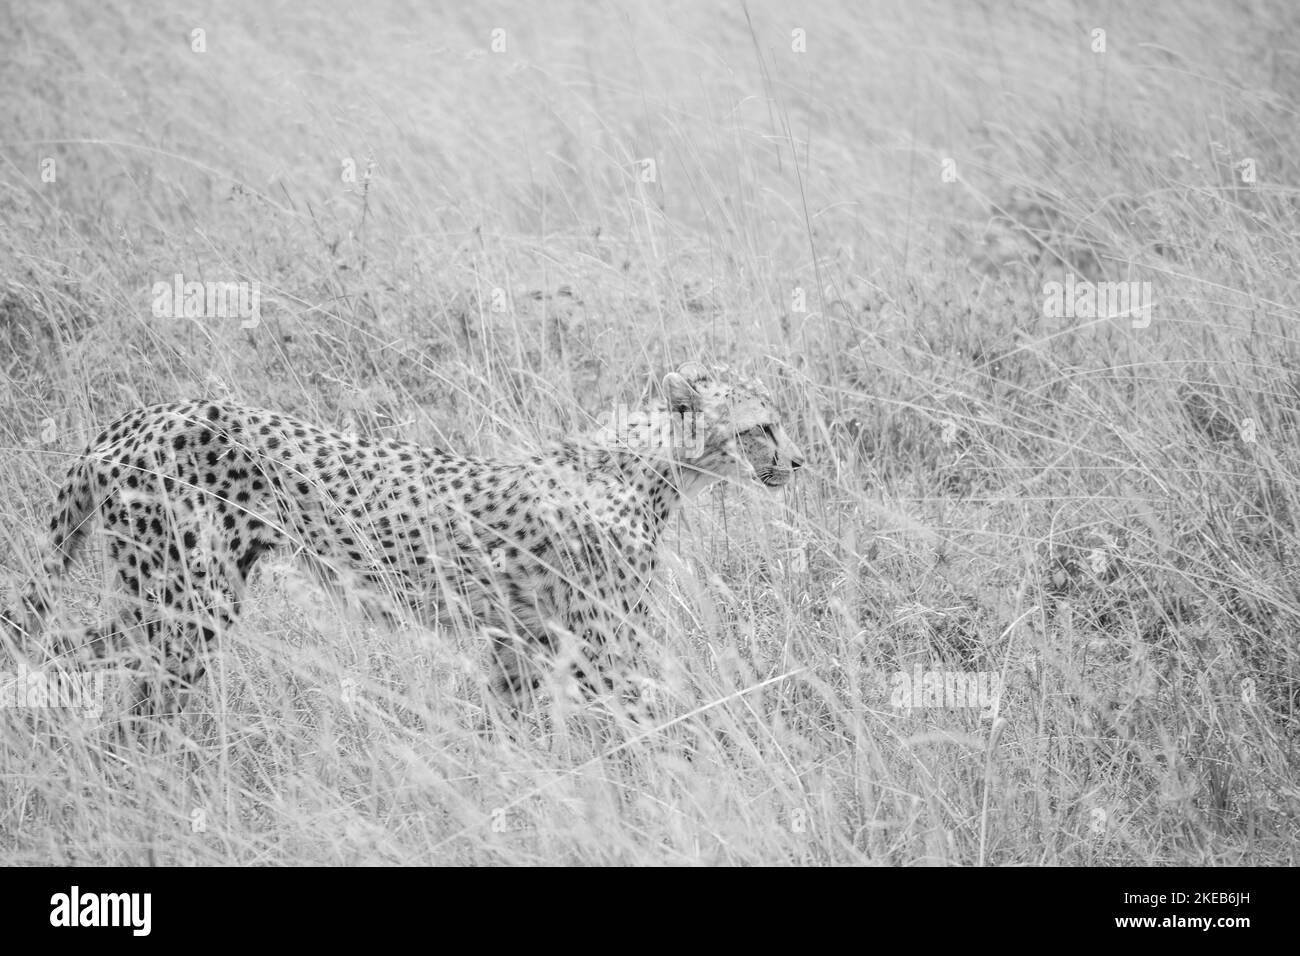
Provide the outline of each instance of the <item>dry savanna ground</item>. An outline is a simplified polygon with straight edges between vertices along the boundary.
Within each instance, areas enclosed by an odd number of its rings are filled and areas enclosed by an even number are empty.
[[[483,733],[482,642],[472,634],[376,627],[347,616],[283,558],[266,563],[189,712],[152,739],[114,740],[115,714],[14,706],[0,710],[0,863],[1294,864],[1298,801],[1300,337],[1294,291],[1300,268],[1300,57],[1293,45],[1300,9],[1290,2],[991,5],[895,0],[788,7],[778,3],[297,4],[259,0],[179,4],[22,1],[0,7],[0,560],[5,603],[33,572],[38,538],[68,460],[110,419],[138,403],[226,395],[330,425],[489,456],[588,428],[601,412],[648,393],[664,370],[690,358],[734,365],[766,381],[810,464],[783,492],[730,486],[701,497],[672,528],[656,611],[664,726],[634,732],[552,700],[508,734]],[[257,317],[155,315],[156,282],[248,282],[260,295]],[[107,597],[101,555],[93,549],[71,575],[56,626],[93,621]],[[1000,692],[988,708],[932,695],[901,707],[900,680],[975,675]],[[1105,296],[1117,282],[1138,283],[1126,310]],[[1069,310],[1054,307],[1051,282],[1072,290]]]

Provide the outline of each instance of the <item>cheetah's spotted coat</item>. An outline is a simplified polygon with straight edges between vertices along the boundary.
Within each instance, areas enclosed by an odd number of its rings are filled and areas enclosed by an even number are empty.
[[[425,622],[472,622],[492,637],[498,689],[514,692],[534,683],[543,666],[567,660],[589,690],[604,682],[643,626],[644,599],[664,527],[680,501],[720,478],[755,478],[773,488],[786,483],[802,461],[778,422],[768,393],[758,383],[690,364],[664,378],[664,398],[629,421],[515,461],[461,457],[407,443],[346,436],[281,414],[223,401],[185,401],[134,410],[107,427],[72,468],[56,502],[43,579],[27,590],[19,619],[32,631],[48,608],[50,588],[72,560],[95,513],[102,518],[117,583],[125,594],[124,608],[110,626],[87,634],[97,648],[135,635],[165,669],[165,680],[142,680],[136,709],[147,712],[197,681],[204,671],[200,649],[236,619],[252,568],[272,548],[294,548],[327,583],[377,599],[381,607],[406,610]]]

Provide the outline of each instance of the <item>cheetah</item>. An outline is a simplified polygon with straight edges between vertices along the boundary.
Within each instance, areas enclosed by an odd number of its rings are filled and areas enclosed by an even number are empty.
[[[680,505],[717,480],[754,480],[772,489],[785,485],[804,460],[780,424],[769,393],[758,381],[692,362],[663,377],[661,396],[643,410],[529,455],[504,460],[464,457],[400,441],[349,436],[278,413],[221,400],[184,401],[136,409],[110,424],[71,468],[56,500],[40,577],[24,591],[21,608],[10,615],[11,630],[29,638],[40,628],[55,589],[98,515],[107,538],[107,556],[123,606],[107,626],[89,629],[82,637],[96,653],[134,639],[152,664],[136,679],[132,713],[171,712],[204,675],[202,648],[234,625],[254,566],[269,552],[288,549],[331,589],[362,595],[364,607],[384,618],[407,614],[428,625],[469,625],[490,639],[493,691],[515,698],[552,668],[566,667],[586,695],[607,692],[633,655],[646,625],[647,593],[663,531]]]

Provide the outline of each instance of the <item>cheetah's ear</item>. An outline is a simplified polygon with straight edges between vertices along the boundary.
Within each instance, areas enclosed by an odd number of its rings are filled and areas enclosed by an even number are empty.
[[[693,384],[710,379],[712,377],[710,371],[703,365],[697,362],[689,362],[682,365],[678,368],[677,373],[688,381]]]
[[[674,413],[697,412],[701,410],[701,397],[690,380],[679,372],[669,372],[664,377],[662,383],[662,391],[670,411]]]

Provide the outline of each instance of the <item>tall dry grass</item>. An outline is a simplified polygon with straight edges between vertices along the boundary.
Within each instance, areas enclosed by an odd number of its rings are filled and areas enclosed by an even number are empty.
[[[96,429],[133,404],[224,394],[333,425],[489,455],[586,428],[601,410],[644,393],[666,366],[701,357],[748,368],[774,388],[810,465],[782,495],[731,487],[698,501],[672,531],[661,596],[663,731],[595,733],[586,714],[540,712],[511,734],[484,735],[474,635],[376,629],[343,616],[281,559],[265,566],[246,617],[224,642],[201,694],[160,746],[110,743],[111,716],[85,721],[57,708],[0,711],[0,861],[8,863],[1294,863],[1297,831],[1297,465],[1300,374],[1292,299],[1300,261],[1297,11],[1288,3],[1150,4],[1134,11],[1065,4],[847,3],[794,14],[780,4],[338,4],[327,14],[284,3],[191,4],[181,13],[101,0],[0,9],[1,565],[10,592],[27,579],[61,472]],[[261,284],[262,321],[155,319],[150,287],[174,276]],[[1152,284],[1152,322],[1047,318],[1042,287],[1065,276]],[[893,707],[890,680],[915,669],[994,673],[1006,681],[996,724],[977,709]],[[96,619],[107,588],[93,556],[70,581],[62,624]]]

